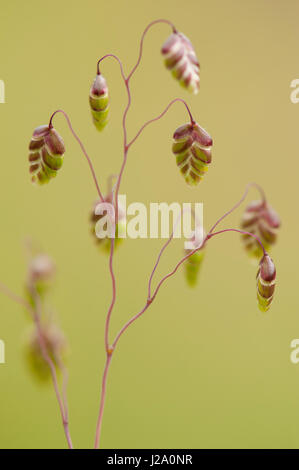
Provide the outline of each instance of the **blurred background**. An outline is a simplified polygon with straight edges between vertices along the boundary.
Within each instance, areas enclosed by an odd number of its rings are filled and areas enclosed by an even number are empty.
[[[299,446],[299,366],[290,362],[290,340],[299,337],[297,250],[299,227],[296,210],[298,194],[298,132],[299,106],[290,101],[290,82],[299,76],[298,51],[298,1],[258,0],[243,3],[235,0],[137,1],[27,1],[3,1],[0,28],[1,61],[0,77],[6,84],[6,103],[0,105],[1,140],[0,205],[1,215],[0,280],[22,296],[26,271],[25,241],[28,236],[54,258],[59,272],[48,302],[68,340],[70,427],[75,446],[85,448],[93,446],[102,371],[105,358],[103,338],[105,317],[111,296],[111,283],[108,273],[108,258],[98,250],[90,235],[89,212],[96,195],[87,164],[62,115],[55,117],[55,126],[64,139],[67,148],[64,164],[56,179],[44,187],[32,187],[28,172],[27,147],[34,128],[48,122],[50,114],[57,108],[65,109],[92,159],[103,188],[109,174],[118,172],[122,159],[121,118],[127,99],[117,63],[107,60],[101,69],[109,83],[111,102],[109,125],[101,135],[92,124],[88,102],[89,89],[96,72],[96,60],[106,53],[118,53],[127,72],[137,59],[140,35],[147,24],[156,18],[168,18],[191,39],[201,64],[201,90],[196,97],[183,90],[164,68],[159,48],[170,33],[168,25],[156,25],[146,37],[142,66],[131,81],[133,105],[128,117],[128,133],[132,137],[144,121],[158,114],[177,95],[187,100],[196,119],[214,137],[213,161],[203,182],[196,188],[188,187],[177,169],[171,149],[173,131],[188,120],[182,105],[176,104],[163,120],[149,127],[130,152],[121,190],[129,202],[203,202],[206,229],[240,198],[248,181],[259,182],[283,221],[278,243],[271,252],[277,267],[277,292],[270,311],[264,316],[257,308],[255,280],[256,268],[249,262],[237,234],[226,234],[209,242],[198,288],[188,289],[182,269],[166,284],[147,313],[122,337],[112,363],[103,427],[102,446],[106,448],[286,448]],[[24,357],[24,344],[30,323],[22,308],[0,295],[0,337],[6,344],[6,364],[0,365],[0,448],[65,448],[65,439],[52,386],[40,386],[30,375]],[[163,240],[126,240],[115,256],[118,296],[110,327],[113,334],[145,304],[147,279]],[[182,241],[176,241],[164,257],[155,281],[172,268],[182,254]],[[221,225],[237,227],[242,213],[241,208]],[[246,202],[257,198],[256,190],[252,189]]]

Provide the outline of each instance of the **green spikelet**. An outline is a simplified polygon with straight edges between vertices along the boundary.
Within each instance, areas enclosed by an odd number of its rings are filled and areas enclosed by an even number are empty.
[[[199,250],[192,255],[186,260],[185,265],[185,275],[187,282],[190,287],[194,287],[197,284],[198,280],[199,273],[203,259],[205,254],[204,250]]]
[[[93,122],[95,126],[98,131],[102,131],[106,125],[108,121],[109,105],[109,98],[108,89],[105,78],[100,74],[98,74],[95,79],[91,87],[89,96],[89,100]]]
[[[36,330],[33,330],[30,335],[25,348],[25,357],[28,367],[35,378],[41,383],[48,383],[51,378],[51,372],[48,364],[45,360],[42,352],[38,334]],[[42,334],[48,355],[52,360],[56,368],[57,366],[57,357],[60,357],[64,355],[67,347],[65,338],[62,332],[53,324],[42,325]]]
[[[44,125],[35,129],[32,136],[29,146],[29,169],[32,182],[40,184],[48,183],[52,178],[56,177],[57,171],[62,167],[65,150],[64,141],[54,128]]]
[[[195,252],[185,260],[185,274],[186,280],[189,286],[193,287],[197,284],[200,270],[205,254],[204,239],[205,241],[205,234],[204,230],[202,230],[198,226],[196,230],[193,234],[190,241],[191,243],[191,247],[185,250],[185,254],[187,255],[195,249],[199,247],[199,250]]]
[[[212,159],[211,156],[211,149],[213,142],[207,132],[196,123],[189,123],[178,128],[173,135],[174,140],[172,150],[176,158],[176,163],[185,179],[189,185],[196,185],[200,182],[207,171]]]

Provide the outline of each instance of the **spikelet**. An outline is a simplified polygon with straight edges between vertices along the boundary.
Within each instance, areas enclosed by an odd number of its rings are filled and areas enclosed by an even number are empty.
[[[37,379],[41,382],[47,382],[51,377],[51,372],[48,364],[45,360],[43,356],[38,334],[36,328],[31,332],[27,341],[25,353],[27,363],[31,371],[35,377]],[[56,367],[58,366],[57,359],[65,354],[67,347],[66,340],[61,330],[56,325],[50,324],[46,324],[41,327],[41,332],[47,352]]]
[[[97,74],[91,87],[89,95],[89,100],[93,122],[98,131],[102,131],[106,125],[108,121],[109,105],[109,100],[108,89],[105,78],[101,74]]]
[[[259,237],[267,252],[276,241],[277,237],[277,233],[280,226],[280,220],[278,215],[271,206],[270,207],[266,201],[254,201],[248,205],[242,217],[241,224],[242,229]],[[260,245],[257,240],[249,235],[245,234],[241,236],[245,247],[249,255],[259,258],[262,256],[262,250]]]
[[[199,72],[199,63],[192,45],[189,39],[183,34],[179,32],[174,32],[166,41],[163,45],[161,51],[165,59],[165,66],[171,71],[174,78],[178,80],[180,84],[194,94],[198,93],[200,83]]]
[[[185,250],[185,255],[186,255],[195,249],[201,246],[203,247],[191,255],[185,262],[185,277],[189,286],[193,287],[197,284],[199,273],[204,257],[205,253],[205,249],[202,245],[205,238],[205,233],[203,233],[203,238],[199,239],[194,233],[191,239],[192,248]]]
[[[211,147],[213,143],[212,139],[207,132],[196,123],[188,123],[178,128],[173,135],[174,141],[172,148],[173,153],[176,157],[176,163],[185,179],[189,185],[197,185],[201,180],[207,171],[212,159],[211,154]]]
[[[109,253],[112,239],[108,236],[102,237],[98,236],[101,235],[98,233],[97,224],[100,220],[106,214],[96,214],[96,207],[100,204],[99,200],[94,203],[93,208],[90,215],[91,229],[91,233],[97,244],[104,252]],[[120,229],[124,233],[126,227],[125,216],[125,212],[121,205],[118,205],[118,222],[115,229],[115,248],[124,240],[118,236]],[[104,202],[107,203],[112,204],[112,193],[105,198]]]
[[[65,150],[64,142],[61,137],[54,128],[44,125],[35,129],[32,136],[29,146],[29,161],[30,165],[29,169],[31,176],[32,182],[41,184],[48,183],[52,178],[56,176],[57,171],[62,167]]]
[[[272,259],[266,253],[261,260],[259,265],[259,269],[257,275],[257,295],[258,303],[259,307],[262,312],[266,312],[268,310],[273,299],[276,281],[276,269]]]

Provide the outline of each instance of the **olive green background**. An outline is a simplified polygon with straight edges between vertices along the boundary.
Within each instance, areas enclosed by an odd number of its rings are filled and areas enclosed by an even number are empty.
[[[109,59],[101,68],[109,84],[111,103],[110,123],[101,135],[93,128],[88,105],[88,91],[96,71],[96,60],[109,51],[119,55],[127,72],[137,59],[140,35],[150,20],[167,17],[192,40],[201,64],[201,89],[198,96],[190,95],[175,82],[163,65],[159,48],[171,32],[167,25],[154,26],[146,38],[142,66],[132,80],[132,108],[128,117],[129,136],[133,136],[144,121],[160,113],[170,100],[178,96],[187,100],[197,120],[214,137],[213,162],[203,182],[196,188],[187,187],[178,170],[171,152],[172,132],[188,118],[182,105],[176,104],[162,121],[149,127],[131,150],[121,190],[129,202],[204,202],[206,229],[239,199],[248,181],[260,182],[282,220],[279,241],[271,253],[277,265],[278,279],[276,295],[269,314],[262,315],[257,308],[255,285],[256,268],[247,259],[237,234],[226,234],[209,242],[198,288],[189,290],[181,270],[168,282],[144,317],[128,330],[113,358],[103,425],[102,446],[108,448],[210,448],[299,447],[299,366],[290,362],[290,340],[299,337],[298,296],[298,134],[299,106],[290,102],[290,82],[299,76],[298,47],[299,1],[258,0],[116,1],[2,1],[0,29],[0,78],[6,83],[6,103],[0,105],[1,160],[0,185],[1,236],[0,253],[0,279],[21,295],[26,271],[25,239],[29,236],[55,259],[59,273],[48,301],[68,339],[70,425],[75,447],[92,447],[105,357],[103,342],[105,316],[112,293],[106,257],[97,250],[89,234],[88,215],[96,194],[86,161],[60,114],[53,123],[64,138],[67,150],[64,164],[56,179],[44,187],[31,186],[28,173],[27,148],[34,127],[47,123],[50,115],[57,107],[66,110],[93,160],[101,185],[105,188],[107,175],[118,171],[122,160],[121,116],[127,99],[117,63]],[[0,365],[0,448],[65,448],[65,440],[52,387],[39,386],[29,374],[22,354],[30,322],[21,307],[0,295],[0,337],[6,344],[6,365]],[[145,304],[147,279],[163,240],[127,240],[117,252],[115,260],[118,296],[112,319],[112,334]],[[164,257],[155,280],[172,268],[182,254],[182,241],[176,241]],[[221,224],[225,227],[238,227],[242,208]],[[257,197],[256,190],[251,191],[247,202]]]

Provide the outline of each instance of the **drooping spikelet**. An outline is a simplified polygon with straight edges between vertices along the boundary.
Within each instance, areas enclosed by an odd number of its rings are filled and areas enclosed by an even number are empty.
[[[212,159],[211,154],[211,147],[213,143],[212,139],[207,132],[196,123],[188,123],[178,128],[173,135],[174,141],[172,148],[173,153],[176,157],[176,161],[179,168],[187,183],[191,185],[195,185],[199,183],[207,171]]]
[[[97,74],[91,87],[89,95],[89,100],[91,111],[92,116],[95,127],[100,131],[105,127],[108,121],[109,105],[109,100],[108,89],[107,84],[105,78],[101,74]]]
[[[32,257],[29,263],[28,268],[26,288],[26,295],[31,305],[34,306],[35,302],[32,293],[32,289],[36,290],[40,296],[44,296],[50,287],[56,271],[55,265],[53,261],[47,254],[43,253],[39,253]]]
[[[105,223],[103,228],[99,223],[103,218],[103,217],[107,215],[107,211],[103,209],[102,213],[96,213],[99,212],[97,209],[102,202],[96,201],[91,212],[90,216],[91,228],[91,232],[97,244],[104,252],[109,253],[110,251],[111,242],[112,238],[106,235],[107,227]],[[118,222],[115,228],[115,246],[116,248],[123,239],[124,238],[119,237],[119,232],[125,233],[126,227],[126,221],[125,212],[122,206],[119,203],[118,208]],[[112,200],[112,196],[110,193],[105,199],[104,203],[110,204],[114,207]]]
[[[35,378],[42,382],[47,382],[51,377],[51,372],[49,366],[44,357],[40,341],[40,336],[35,328],[30,334],[30,336],[27,341],[25,354],[27,363]],[[55,367],[59,367],[58,360],[60,359],[65,355],[67,347],[67,343],[64,335],[60,329],[54,324],[42,325],[40,332],[42,336],[44,345],[47,353],[54,363]]]
[[[276,281],[276,269],[272,259],[266,253],[261,260],[259,265],[259,269],[257,275],[257,295],[258,303],[259,307],[262,312],[266,312],[268,310],[273,299]]]
[[[35,129],[32,136],[29,146],[29,159],[30,165],[29,170],[32,178],[32,182],[42,184],[49,182],[51,178],[55,177],[58,170],[62,167],[65,150],[64,141],[54,128],[44,125]]]
[[[266,201],[254,201],[246,207],[241,222],[241,227],[242,229],[259,237],[265,248],[267,251],[276,242],[278,230],[280,226],[280,220],[278,215],[271,206],[270,207]],[[249,235],[245,234],[241,236],[245,247],[249,254],[255,257],[260,258],[262,254],[262,250],[260,245],[257,240]]]
[[[183,34],[179,32],[174,32],[166,41],[162,47],[161,51],[165,59],[165,65],[170,70],[175,79],[177,79],[182,86],[195,94],[198,93],[200,81],[199,74],[199,63],[192,45],[189,39]]]
[[[194,287],[197,283],[200,269],[205,253],[205,249],[203,243],[204,243],[205,235],[203,230],[200,238],[195,232],[191,239],[191,247],[185,250],[186,255],[193,251],[194,249],[203,247],[197,251],[187,258],[185,262],[185,276],[188,283],[190,287]]]

